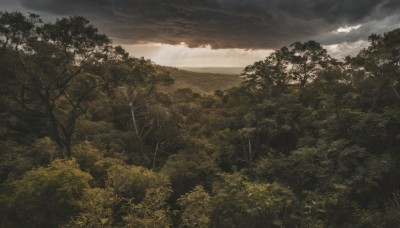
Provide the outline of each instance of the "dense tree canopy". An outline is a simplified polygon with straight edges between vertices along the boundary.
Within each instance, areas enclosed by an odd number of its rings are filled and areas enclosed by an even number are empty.
[[[263,60],[246,67],[243,72],[243,84],[211,95],[196,94],[189,88],[167,94],[160,89],[160,84],[167,86],[174,82],[167,70],[145,59],[132,57],[82,17],[61,18],[52,23],[43,23],[37,15],[26,16],[17,12],[0,12],[0,227],[400,227],[400,221],[400,105],[400,29],[369,37],[370,45],[354,56],[341,61],[330,57],[322,46],[315,41],[297,42],[273,52]]]

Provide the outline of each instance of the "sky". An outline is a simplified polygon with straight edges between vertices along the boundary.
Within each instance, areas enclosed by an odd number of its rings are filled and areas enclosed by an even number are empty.
[[[361,48],[368,46],[367,37],[372,33],[380,34],[400,27],[400,0],[0,0],[0,11],[10,11],[33,12],[41,15],[44,20],[51,21],[57,18],[77,15],[86,17],[103,32],[113,39],[115,44],[121,45],[134,56],[148,58],[158,64],[179,67],[243,67],[256,61],[264,59],[272,51],[297,41],[315,40],[323,45],[333,57],[341,58],[347,55],[355,55]]]

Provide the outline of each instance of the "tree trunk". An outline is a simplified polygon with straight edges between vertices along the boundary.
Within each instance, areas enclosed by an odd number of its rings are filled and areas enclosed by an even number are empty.
[[[46,111],[49,119],[53,134],[53,137],[59,148],[59,153],[60,151],[61,155],[65,156],[65,152],[67,152],[65,145],[63,142],[61,135],[60,137],[59,129],[59,125],[57,120],[53,112],[53,109],[49,103],[47,101],[46,106]]]
[[[139,136],[139,134],[136,121],[134,109],[133,104],[134,103],[130,102],[129,105],[131,112],[132,119],[134,127],[135,133],[137,136],[138,138]]]
[[[72,153],[72,148],[71,144],[72,138],[72,133],[67,133],[67,135],[65,135],[64,150],[64,155],[68,156],[66,157],[71,157]]]
[[[400,96],[398,92],[394,86],[395,85],[391,85],[391,87],[395,94],[398,100],[400,101]]]
[[[156,164],[156,160],[157,152],[158,152],[160,143],[158,142],[157,142],[153,156],[152,169],[154,169]]]
[[[145,161],[145,157],[144,150],[143,145],[144,147],[142,140],[141,133],[139,133],[136,119],[135,114],[134,105],[133,107],[133,102],[132,99],[129,103],[129,105],[131,113],[132,121],[134,126],[135,138],[137,144],[139,148],[141,158],[141,162],[142,166]]]
[[[248,141],[248,151],[249,149],[248,154],[248,161],[252,162],[253,157],[253,153],[252,149],[251,140],[249,136]]]

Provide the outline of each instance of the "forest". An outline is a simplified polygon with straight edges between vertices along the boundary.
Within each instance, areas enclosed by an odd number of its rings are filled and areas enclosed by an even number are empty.
[[[276,50],[262,60],[243,68],[241,85],[207,95],[198,94],[188,88],[166,93],[159,89],[175,83],[168,70],[146,59],[133,57],[120,46],[116,45],[85,18],[77,16],[57,19],[53,22],[43,22],[38,15],[0,11],[0,227],[265,227],[400,227],[400,29],[381,34],[373,34],[368,37],[369,45],[354,56],[339,60],[330,56],[321,44],[314,41],[296,42]]]

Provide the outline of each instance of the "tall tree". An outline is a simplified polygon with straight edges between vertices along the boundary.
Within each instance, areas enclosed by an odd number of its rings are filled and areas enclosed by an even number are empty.
[[[71,142],[77,119],[85,112],[86,103],[92,99],[94,91],[104,86],[106,79],[91,73],[92,69],[97,67],[107,61],[107,55],[110,50],[110,40],[104,34],[99,34],[97,29],[86,19],[81,17],[73,17],[60,19],[53,23],[49,23],[38,26],[31,19],[39,20],[36,16],[26,17],[19,13],[1,13],[0,20],[8,22],[2,25],[1,33],[4,49],[1,57],[3,61],[2,69],[4,68],[11,80],[16,86],[18,92],[14,92],[16,101],[29,110],[47,116],[52,136],[57,143],[61,152],[66,156],[71,156]]]
[[[159,127],[160,119],[156,112],[157,108],[153,107],[157,105],[164,106],[168,106],[171,101],[168,95],[160,93],[156,88],[159,84],[169,84],[174,82],[167,72],[157,72],[151,61],[143,58],[136,58],[130,57],[122,49],[117,48],[120,53],[124,56],[121,60],[111,62],[98,69],[97,73],[107,78],[120,77],[117,79],[113,79],[113,82],[122,80],[124,83],[113,87],[115,99],[121,102],[114,106],[129,113],[129,119],[125,119],[130,123],[136,147],[136,152],[139,152],[141,161],[140,164],[144,165],[148,159],[145,155],[145,144],[146,140],[153,131]],[[154,154],[156,154],[162,142],[156,140]]]
[[[370,46],[360,51],[360,53],[355,57],[346,59],[360,70],[364,71],[366,77],[376,79],[376,85],[380,85],[382,92],[388,88],[393,91],[396,98],[400,101],[400,93],[399,91],[400,81],[400,28],[381,35],[372,34],[369,38]]]
[[[267,87],[272,86],[273,93],[280,94],[285,90],[287,86],[291,79],[289,72],[289,59],[290,53],[288,47],[283,47],[279,50],[277,50],[272,53],[263,61],[258,61],[251,65],[247,66],[244,70],[243,74],[246,80],[244,84],[249,86],[253,86],[265,89]]]
[[[320,44],[314,41],[309,41],[304,43],[298,42],[293,43],[289,47],[285,46],[280,49],[273,52],[263,61],[259,61],[245,68],[243,74],[246,80],[244,84],[248,86],[265,89],[267,87],[271,87],[274,92],[279,95],[286,89],[288,84],[293,83],[298,83],[303,89],[307,83],[314,80],[323,69],[335,63],[335,61],[327,54],[327,50],[323,48]]]
[[[323,48],[320,44],[314,41],[303,42],[305,43],[297,42],[290,45],[290,62],[291,66],[290,75],[293,80],[298,82],[302,89],[307,83],[315,79],[320,71],[328,66],[332,61],[331,57],[327,54],[327,50]]]

